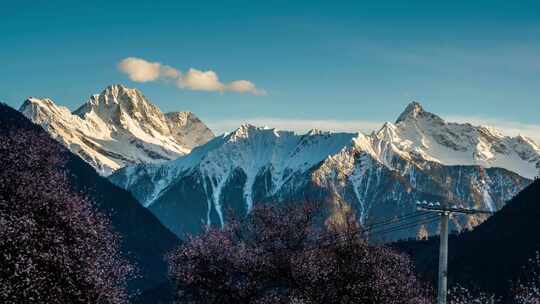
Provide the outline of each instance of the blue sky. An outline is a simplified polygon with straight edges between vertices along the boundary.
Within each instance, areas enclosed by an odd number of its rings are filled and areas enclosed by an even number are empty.
[[[138,88],[164,111],[191,110],[220,132],[246,121],[299,129],[310,126],[326,129],[370,129],[385,121],[393,121],[410,100],[418,100],[429,110],[455,120],[470,120],[476,123],[487,123],[532,136],[540,132],[540,1],[534,1],[242,1],[10,1],[0,0],[0,38],[0,100],[17,108],[27,96],[49,97],[61,104],[73,109],[111,83],[119,83]],[[181,86],[174,80],[160,78],[143,82],[132,81],[117,65],[127,57],[134,57],[173,68],[186,76],[190,69],[215,72],[224,90],[202,91],[184,81]],[[234,80],[247,80],[265,95],[228,89]]]

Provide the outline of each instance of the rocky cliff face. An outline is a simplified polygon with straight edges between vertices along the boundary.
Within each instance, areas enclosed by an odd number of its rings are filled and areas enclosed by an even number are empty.
[[[530,139],[506,137],[492,129],[464,124],[447,123],[435,114],[424,111],[418,103],[411,103],[395,123],[387,123],[377,132],[370,134],[331,133],[313,130],[304,135],[246,125],[231,133],[220,136],[193,150],[190,154],[160,165],[141,165],[124,168],[110,177],[114,183],[129,190],[169,228],[179,235],[199,232],[202,224],[222,225],[226,220],[226,209],[231,208],[243,213],[248,212],[254,203],[272,203],[317,200],[327,202],[329,219],[338,220],[343,212],[352,210],[366,228],[376,223],[396,221],[415,213],[415,202],[425,200],[497,211],[511,197],[530,183],[532,176],[538,172],[540,149]],[[371,229],[371,238],[385,240],[437,233],[437,224],[427,215],[421,215],[408,222],[401,223],[401,229]],[[452,227],[457,230],[471,228],[485,219],[480,216],[454,217]]]
[[[72,113],[67,108],[57,105],[50,99],[28,98],[21,107],[20,111],[35,123],[41,125],[55,138],[94,167],[101,175],[107,175],[124,166],[141,163],[158,163],[174,159],[191,151],[194,147],[205,143],[214,136],[212,132],[193,114],[189,112],[177,112],[164,114],[154,105],[137,89],[130,89],[120,85],[108,86],[102,93],[93,96],[83,105]]]

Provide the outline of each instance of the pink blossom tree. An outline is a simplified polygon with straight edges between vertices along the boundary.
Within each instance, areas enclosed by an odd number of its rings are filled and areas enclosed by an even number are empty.
[[[125,284],[133,269],[119,254],[118,237],[112,232],[105,216],[94,211],[91,203],[83,194],[73,192],[62,168],[66,151],[44,133],[31,130],[14,132],[0,132],[0,303],[124,303],[128,301]]]
[[[451,304],[493,304],[500,303],[500,300],[493,295],[488,293],[478,292],[474,293],[462,286],[453,286],[450,290],[448,296],[448,303]]]
[[[512,288],[510,298],[504,301],[494,295],[479,291],[473,292],[466,288],[461,286],[454,286],[449,293],[449,304],[495,304],[500,303],[523,304],[540,304],[540,254],[538,251],[533,258],[529,260],[529,263],[524,267],[524,271],[514,288]]]
[[[384,247],[368,245],[361,237],[361,229],[349,219],[339,225],[333,224],[331,230],[323,227],[320,209],[314,203],[282,205],[281,207],[257,204],[248,216],[241,219],[233,216],[223,229],[208,227],[203,234],[189,237],[185,244],[170,254],[170,273],[178,288],[178,303],[320,303],[413,304],[431,303],[431,291],[420,283],[413,273],[409,259]]]
[[[513,289],[515,304],[540,304],[540,252],[537,252],[535,256],[529,261],[528,265],[526,265],[523,277],[520,281],[519,279],[517,286]]]

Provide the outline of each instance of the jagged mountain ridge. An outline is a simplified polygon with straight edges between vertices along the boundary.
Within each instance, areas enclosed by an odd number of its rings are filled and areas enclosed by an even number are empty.
[[[391,159],[396,156],[418,163],[429,161],[437,162],[446,165],[479,165],[485,167],[497,167],[504,168],[517,173],[526,178],[532,178],[539,174],[540,166],[540,147],[531,139],[522,136],[510,137],[505,135],[493,128],[484,126],[473,126],[467,123],[463,124],[447,122],[435,114],[425,111],[418,102],[412,102],[399,117],[395,124],[387,123],[372,137],[377,148],[376,153],[383,162],[391,167]]]
[[[185,232],[198,232],[202,223],[221,224],[226,221],[223,210],[230,207],[244,213],[256,202],[282,202],[309,199],[326,201],[336,193],[344,202],[331,207],[331,216],[339,220],[339,213],[352,208],[364,225],[414,211],[416,200],[434,200],[495,210],[528,184],[539,163],[540,149],[531,140],[508,137],[484,127],[476,127],[466,124],[447,123],[439,117],[423,110],[419,103],[411,103],[395,124],[387,123],[377,132],[369,135],[358,133],[332,133],[313,130],[303,136],[290,132],[244,125],[232,133],[222,135],[193,150],[190,154],[160,165],[141,165],[124,168],[110,177],[114,183],[129,190],[169,228],[180,236]],[[455,218],[453,229],[471,228],[482,221],[482,217]],[[396,233],[388,238],[415,236],[420,226]],[[433,234],[437,228],[434,224],[424,228]]]
[[[214,136],[211,130],[191,112],[175,112],[164,114],[154,105],[138,89],[131,89],[121,85],[111,85],[99,94],[91,96],[88,101],[72,113],[67,108],[57,105],[50,99],[27,98],[19,110],[27,117],[44,128],[55,138],[94,167],[102,175],[109,175],[115,170],[128,165],[142,163],[157,163],[171,160],[188,153],[196,146],[205,143]]]

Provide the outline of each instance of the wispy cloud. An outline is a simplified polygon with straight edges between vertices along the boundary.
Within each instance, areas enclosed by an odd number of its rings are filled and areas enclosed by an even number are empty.
[[[117,68],[122,72],[127,75],[130,80],[138,82],[164,81],[168,82],[172,81],[178,88],[199,91],[248,93],[255,95],[266,95],[266,91],[262,89],[257,88],[253,82],[246,80],[236,80],[229,83],[225,83],[221,82],[216,72],[211,70],[203,71],[197,69],[191,68],[185,73],[177,69],[159,62],[152,62],[139,58],[133,57],[129,57],[120,61]]]
[[[291,119],[264,117],[255,117],[253,118],[222,120],[209,121],[208,126],[217,134],[219,134],[232,131],[238,128],[241,124],[248,123],[257,126],[266,126],[280,130],[285,130],[294,131],[300,133],[304,133],[311,129],[318,129],[335,132],[350,132],[354,133],[358,132],[369,133],[380,128],[384,122],[374,121],[343,120]]]

